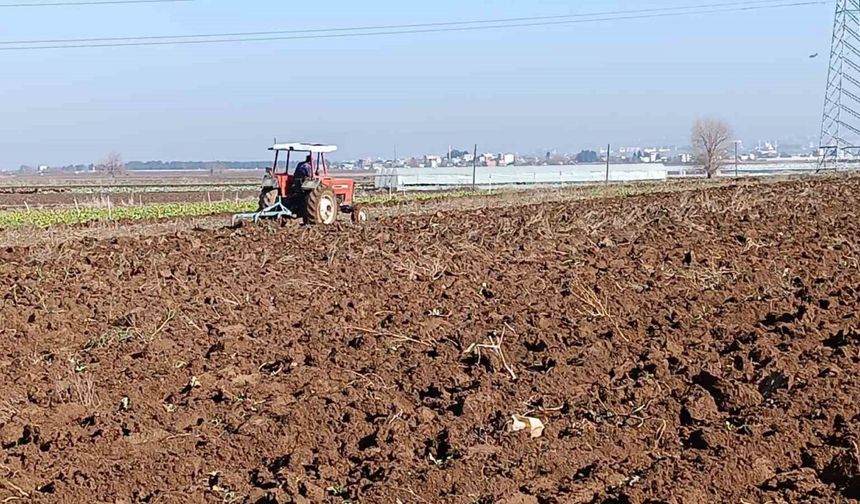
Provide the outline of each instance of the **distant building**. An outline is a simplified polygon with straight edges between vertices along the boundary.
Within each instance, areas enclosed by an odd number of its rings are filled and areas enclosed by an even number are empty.
[[[432,155],[424,155],[424,166],[433,168],[437,168],[441,164],[442,158],[438,156]]]
[[[484,153],[479,156],[478,161],[481,164],[487,166],[491,166],[489,163],[492,161],[493,162],[492,166],[497,166],[496,165],[496,155],[492,153]]]
[[[514,154],[510,153],[506,153],[499,156],[499,166],[506,166],[515,164],[516,158]]]
[[[756,148],[754,152],[758,158],[769,159],[775,158],[779,157],[779,152],[778,145],[773,144],[770,142],[765,142],[762,144],[760,143]]]

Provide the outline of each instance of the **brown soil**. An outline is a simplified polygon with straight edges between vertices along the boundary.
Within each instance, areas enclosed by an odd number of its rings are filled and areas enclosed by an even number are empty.
[[[753,187],[780,183],[790,180],[803,180],[810,177],[769,177],[759,178],[706,180],[702,179],[603,185],[580,185],[561,187],[508,188],[477,193],[463,197],[444,197],[447,193],[440,193],[428,200],[426,192],[397,194],[391,200],[373,204],[364,204],[371,220],[407,215],[423,215],[443,212],[501,208],[551,202],[569,202],[625,196],[685,191],[728,186],[737,187]],[[101,221],[69,226],[56,225],[45,228],[24,228],[0,229],[0,247],[59,243],[82,240],[86,238],[107,239],[126,237],[151,237],[183,231],[217,230],[230,223],[232,215],[210,215],[212,216],[146,220],[122,221]],[[348,215],[342,213],[341,218],[345,223],[350,220]],[[831,175],[821,175],[814,178],[820,179]],[[256,200],[258,193],[254,194],[252,200]]]
[[[855,219],[860,179],[842,179],[646,195],[633,197],[387,217],[360,228],[345,225],[334,229],[265,226],[180,232],[147,238],[116,238],[0,249],[0,383],[0,501],[89,502],[575,503],[838,502],[860,499],[860,321],[860,226]],[[540,418],[547,427],[540,438],[509,431],[514,413]]]

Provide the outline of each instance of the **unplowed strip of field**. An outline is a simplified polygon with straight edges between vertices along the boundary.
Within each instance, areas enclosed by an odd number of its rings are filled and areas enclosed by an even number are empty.
[[[860,383],[860,321],[860,227],[855,216],[860,179],[846,178],[571,202],[557,202],[382,218],[364,227],[308,228],[268,226],[178,232],[146,238],[120,238],[0,249],[0,501],[84,502],[421,503],[559,503],[838,502],[860,498]],[[512,431],[514,414],[541,421],[544,429]]]
[[[230,224],[231,215],[224,213],[223,206],[233,206],[233,212],[246,212],[255,208],[257,198],[216,200],[209,198],[191,205],[186,211],[164,208],[160,212],[152,209],[166,204],[135,205],[129,202],[128,209],[113,215],[107,202],[75,208],[21,210],[10,212],[0,212],[0,246],[66,242],[89,238],[145,237],[186,230],[219,229]],[[360,194],[357,199],[369,212],[371,220],[395,216],[429,214],[454,210],[489,209],[549,202],[567,202],[614,197],[623,197],[661,192],[675,192],[727,186],[738,187],[756,186],[800,179],[771,178],[767,179],[747,179],[693,180],[603,185],[587,185],[487,191],[453,191],[382,194],[376,193]],[[170,216],[162,218],[146,217],[154,213]],[[349,215],[342,214],[341,221],[349,222]],[[52,225],[38,224],[45,221],[56,223]],[[137,218],[122,218],[129,213]]]

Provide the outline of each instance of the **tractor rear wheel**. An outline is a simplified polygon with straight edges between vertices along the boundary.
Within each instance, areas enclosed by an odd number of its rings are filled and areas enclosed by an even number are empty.
[[[333,190],[325,185],[320,185],[306,196],[306,200],[305,211],[303,217],[305,224],[316,225],[330,225],[336,222],[339,207],[337,199]]]
[[[368,219],[368,215],[366,209],[361,205],[353,205],[351,215],[351,219],[352,223],[357,224],[361,224],[365,223]]]

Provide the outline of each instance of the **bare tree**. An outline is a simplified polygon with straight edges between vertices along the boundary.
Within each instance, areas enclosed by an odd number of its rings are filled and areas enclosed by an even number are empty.
[[[729,148],[731,144],[732,131],[727,123],[719,119],[707,118],[697,120],[692,129],[692,146],[696,162],[702,166],[708,178],[712,178],[729,157]]]
[[[97,165],[97,171],[99,171],[108,174],[113,180],[119,175],[125,174],[126,166],[122,159],[122,156],[116,152],[111,152],[106,157],[106,158]]]

